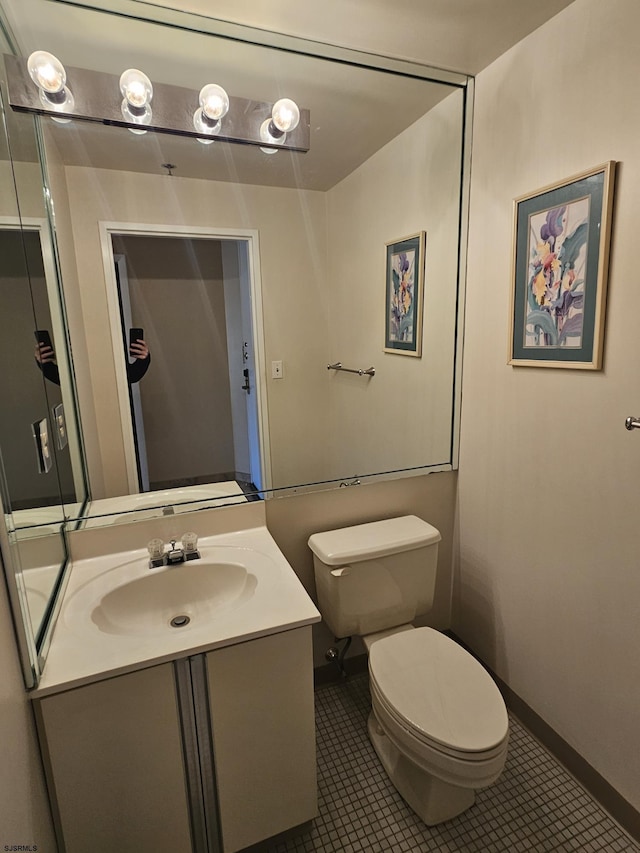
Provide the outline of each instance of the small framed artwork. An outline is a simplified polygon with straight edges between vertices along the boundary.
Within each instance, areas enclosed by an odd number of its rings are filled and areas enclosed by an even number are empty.
[[[608,162],[598,167],[516,199],[514,203],[513,279],[511,299],[509,365],[599,370],[602,364],[606,298],[615,162]]]
[[[385,310],[386,324],[384,352],[420,357],[422,348],[422,325],[426,232],[421,232],[386,244],[386,297]]]

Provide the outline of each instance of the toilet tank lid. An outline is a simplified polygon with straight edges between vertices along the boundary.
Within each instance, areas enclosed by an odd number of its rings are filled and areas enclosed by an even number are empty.
[[[415,516],[402,516],[314,534],[308,539],[308,545],[317,557],[327,566],[339,566],[350,563],[373,559],[404,551],[408,551],[438,543],[441,539],[440,532],[430,524]]]

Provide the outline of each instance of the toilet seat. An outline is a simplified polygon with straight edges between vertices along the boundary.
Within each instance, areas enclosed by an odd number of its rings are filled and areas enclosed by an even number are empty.
[[[372,697],[380,712],[411,739],[415,749],[421,747],[464,762],[492,762],[505,756],[508,736],[508,715],[501,695],[495,683],[481,665],[459,645],[441,633],[429,628],[418,628],[386,637],[373,643],[368,656]]]

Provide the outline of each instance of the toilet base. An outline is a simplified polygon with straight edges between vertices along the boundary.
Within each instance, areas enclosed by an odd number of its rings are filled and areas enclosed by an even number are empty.
[[[432,826],[454,818],[470,807],[475,802],[475,791],[471,788],[464,788],[442,781],[416,765],[399,751],[382,729],[372,710],[368,720],[368,729],[370,740],[386,772],[396,789],[407,803],[426,825]]]

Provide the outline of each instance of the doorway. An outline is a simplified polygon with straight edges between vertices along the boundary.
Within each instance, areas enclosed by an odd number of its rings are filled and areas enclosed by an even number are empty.
[[[266,410],[261,368],[261,319],[255,306],[260,304],[254,235],[238,237],[219,233],[178,233],[111,224],[106,229],[113,285],[110,306],[115,365],[119,381],[124,439],[130,444],[127,463],[130,493],[176,489],[192,489],[214,483],[225,483],[247,494],[267,489],[266,434],[260,414]],[[140,328],[151,357],[141,377],[138,363],[129,354],[130,329]]]

